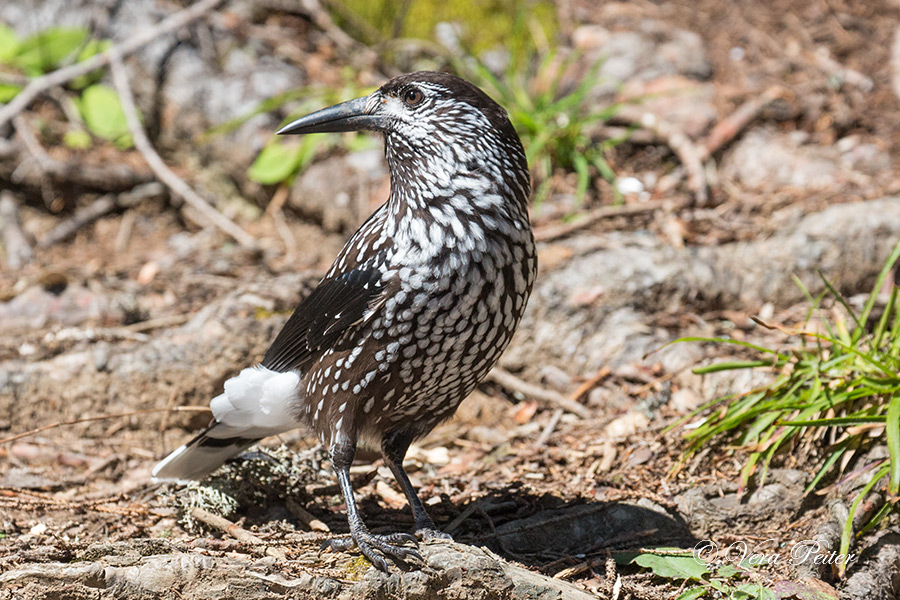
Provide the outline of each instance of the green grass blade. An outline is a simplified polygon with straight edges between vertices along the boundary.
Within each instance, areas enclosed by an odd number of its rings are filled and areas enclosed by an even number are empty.
[[[887,443],[890,459],[890,469],[888,489],[889,493],[893,496],[897,496],[900,491],[900,395],[896,395],[890,399],[887,411],[886,422],[886,431]]]
[[[887,261],[884,265],[877,278],[872,291],[869,296],[859,317],[859,322],[865,324],[873,308],[882,287],[887,277],[900,257],[900,240],[898,240],[891,253]],[[854,341],[857,341],[863,332],[860,327],[854,335]]]
[[[861,503],[869,493],[881,479],[887,475],[890,466],[885,465],[873,475],[872,479],[864,486],[855,499],[850,508],[842,533],[840,548],[839,552],[842,556],[847,557],[849,550],[850,542],[853,535],[853,521]],[[847,565],[846,558],[839,566],[839,574],[842,578]]]
[[[827,289],[844,308],[853,319],[855,322],[858,329],[864,321],[861,321],[846,301],[842,294],[838,291],[826,277],[822,271],[817,269],[817,273]],[[846,343],[850,343],[848,339]]]
[[[888,322],[893,312],[897,297],[898,288],[895,285],[891,290],[888,302],[880,318],[873,335],[871,346],[874,350],[880,348],[886,332]]]
[[[850,445],[852,438],[849,438],[841,443],[828,457],[813,479],[804,490],[804,495],[808,494],[814,490],[825,474],[829,472],[834,464],[838,461]]]
[[[822,340],[831,343],[833,347],[836,347],[856,356],[866,362],[874,366],[888,376],[892,376],[896,375],[896,371],[884,363],[876,359],[872,356],[850,345],[840,341],[836,336],[828,336],[807,331],[804,335]]]
[[[865,424],[873,424],[885,422],[885,417],[877,415],[862,417],[840,417],[805,420],[780,421],[776,424],[782,426],[803,427],[840,426],[849,426]]]
[[[858,532],[857,536],[861,537],[880,523],[884,517],[888,515],[894,506],[891,502],[884,502],[878,511],[868,523]]]
[[[692,373],[701,375],[711,373],[730,370],[734,370],[754,368],[768,366],[772,366],[772,361],[768,360],[757,360],[753,361],[729,361],[717,363],[703,367],[699,367],[692,369]]]
[[[583,201],[586,195],[590,179],[589,167],[586,159],[580,153],[573,156],[573,163],[577,176],[576,199],[579,204]]]
[[[772,354],[785,361],[790,360],[790,356],[778,352],[774,350],[746,342],[729,338],[720,338],[698,337],[690,336],[677,339],[664,345],[660,349],[676,343],[687,342],[721,343],[740,346],[758,351],[765,354]]]

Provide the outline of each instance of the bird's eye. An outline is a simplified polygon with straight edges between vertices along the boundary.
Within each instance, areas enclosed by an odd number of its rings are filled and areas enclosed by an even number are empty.
[[[409,106],[414,107],[419,105],[424,99],[424,95],[422,91],[416,88],[410,88],[404,92],[402,98],[405,103]]]

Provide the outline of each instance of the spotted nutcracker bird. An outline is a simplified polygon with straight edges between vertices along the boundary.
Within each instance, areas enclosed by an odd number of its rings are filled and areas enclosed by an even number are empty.
[[[391,184],[389,199],[350,238],[321,282],[299,305],[259,363],[224,383],[224,393],[210,401],[214,419],[210,427],[155,466],[154,478],[184,480],[203,478],[239,452],[265,437],[300,427],[311,427],[329,451],[347,508],[350,536],[325,543],[338,551],[356,546],[378,569],[387,570],[386,559],[422,558],[411,546],[417,539],[407,533],[371,534],[359,515],[348,473],[358,444],[379,448],[411,505],[419,538],[450,537],[436,530],[401,465],[410,444],[452,415],[465,397],[482,381],[508,344],[522,316],[536,274],[536,253],[527,207],[530,190],[529,172],[522,145],[504,109],[473,84],[447,73],[419,72],[394,78],[370,95],[326,108],[292,122],[277,133],[290,134],[368,130],[383,133]]]

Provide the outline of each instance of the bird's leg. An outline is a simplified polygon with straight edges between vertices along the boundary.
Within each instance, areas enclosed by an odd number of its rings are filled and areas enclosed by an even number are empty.
[[[321,549],[327,548],[344,551],[348,550],[355,545],[363,555],[379,569],[386,572],[388,568],[384,557],[403,561],[410,557],[422,560],[421,555],[414,549],[398,545],[407,542],[416,543],[416,539],[409,534],[399,533],[384,535],[372,534],[365,525],[359,513],[355,500],[350,479],[349,469],[355,453],[355,444],[344,437],[331,448],[332,463],[345,501],[350,532],[350,537],[327,540],[322,544]]]
[[[405,430],[389,432],[382,438],[382,451],[384,459],[404,492],[412,510],[415,522],[416,535],[424,540],[437,539],[452,539],[451,535],[437,530],[433,521],[425,509],[402,466],[402,462],[411,443],[412,439],[411,433]]]

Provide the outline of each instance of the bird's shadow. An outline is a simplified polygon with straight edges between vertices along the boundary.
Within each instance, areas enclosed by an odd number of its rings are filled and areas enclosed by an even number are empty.
[[[451,534],[455,541],[475,546],[485,546],[502,557],[551,573],[593,557],[613,553],[633,551],[645,547],[671,547],[692,548],[697,542],[683,518],[675,510],[669,510],[646,499],[626,499],[616,501],[566,500],[549,493],[538,494],[523,490],[519,484],[511,484],[461,504],[454,504],[445,496],[428,508],[438,528]],[[362,499],[360,506],[362,514],[373,531],[406,531],[412,528],[412,519],[406,510],[384,509],[370,496]],[[342,524],[335,522],[335,528],[340,530]]]

